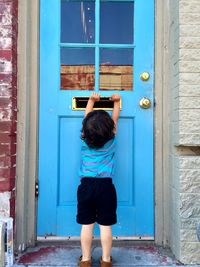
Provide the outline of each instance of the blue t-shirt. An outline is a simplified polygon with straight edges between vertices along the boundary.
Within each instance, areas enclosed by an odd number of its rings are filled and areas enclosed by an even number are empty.
[[[83,141],[81,151],[81,164],[79,174],[80,178],[85,177],[92,177],[99,178],[108,177],[113,178],[114,174],[114,158],[116,142],[114,137],[113,139],[109,140],[103,147],[97,149],[91,148]]]

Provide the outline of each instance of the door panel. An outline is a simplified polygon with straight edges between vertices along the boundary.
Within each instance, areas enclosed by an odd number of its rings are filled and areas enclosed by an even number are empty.
[[[80,133],[84,110],[72,110],[72,98],[76,96],[89,96],[92,90],[98,91],[103,96],[109,96],[114,93],[120,93],[122,97],[122,104],[117,135],[116,166],[116,174],[113,181],[117,189],[118,201],[118,222],[113,227],[113,234],[119,236],[149,237],[153,238],[154,234],[153,171],[153,105],[147,109],[141,108],[139,104],[142,97],[148,97],[153,104],[154,32],[154,0],[126,1],[69,1],[41,0],[40,33],[40,103],[39,126],[39,188],[38,211],[38,235],[77,236],[80,231],[80,226],[76,222],[76,190],[80,182],[78,174],[80,159],[80,150],[81,144]],[[124,31],[119,24],[115,23],[106,30],[106,23],[112,23],[111,16],[107,16],[105,6],[113,10],[113,22],[115,21],[120,8],[126,11],[126,6],[130,6],[129,10],[130,16],[125,20],[122,13],[121,19],[127,27],[128,35],[122,36]],[[80,37],[80,32],[70,36],[70,30],[63,32],[63,23],[68,23],[72,32],[81,25],[87,28],[90,33]],[[150,79],[145,82],[141,80],[140,76],[145,70],[150,74]],[[109,33],[113,27],[118,27],[119,31],[118,35],[109,37]],[[83,13],[72,16],[77,9]],[[71,21],[77,21],[77,25],[72,25]],[[87,11],[91,11],[91,17],[89,18]],[[68,7],[71,2],[71,13]],[[91,25],[88,24],[91,18]],[[91,35],[91,40],[87,39]],[[64,14],[67,18],[63,19]]]

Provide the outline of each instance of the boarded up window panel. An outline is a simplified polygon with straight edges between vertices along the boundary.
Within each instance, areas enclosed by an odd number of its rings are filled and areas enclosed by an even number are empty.
[[[61,89],[66,90],[94,90],[94,82],[95,84],[94,76],[95,78],[94,69],[95,69],[94,65],[61,65]]]
[[[105,66],[101,65],[100,68],[100,90],[124,90],[129,91],[133,90],[133,66],[122,65],[112,66],[113,65]]]
[[[94,69],[94,65],[61,65],[61,89],[66,90],[94,90],[94,76],[95,78]],[[100,65],[100,90],[124,90],[129,91],[133,90],[133,67],[125,65],[104,66]]]

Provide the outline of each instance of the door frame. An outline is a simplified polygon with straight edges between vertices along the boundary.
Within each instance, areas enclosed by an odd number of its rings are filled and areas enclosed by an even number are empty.
[[[18,104],[17,131],[17,152],[16,175],[16,225],[15,246],[17,251],[22,251],[28,246],[34,246],[36,241],[36,231],[37,201],[35,197],[35,185],[38,175],[38,118],[39,74],[39,0],[31,1],[27,1],[19,0],[18,17],[18,91],[17,100]],[[169,235],[169,168],[168,155],[169,145],[168,126],[163,119],[169,110],[169,102],[165,99],[169,99],[168,62],[168,31],[168,14],[165,10],[169,10],[168,5],[168,1],[155,0],[155,80],[154,93],[155,97],[154,122],[154,152],[154,169],[155,176],[154,180],[155,204],[155,243],[159,245],[168,245]]]

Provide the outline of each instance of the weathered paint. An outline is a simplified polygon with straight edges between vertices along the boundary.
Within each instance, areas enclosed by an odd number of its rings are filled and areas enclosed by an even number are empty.
[[[3,217],[9,217],[10,211],[10,201],[9,203],[10,197],[10,192],[2,192],[4,193],[0,193],[0,216]]]

